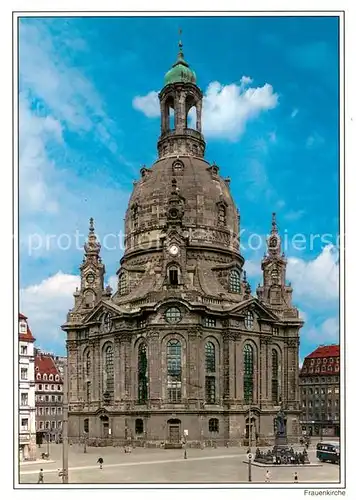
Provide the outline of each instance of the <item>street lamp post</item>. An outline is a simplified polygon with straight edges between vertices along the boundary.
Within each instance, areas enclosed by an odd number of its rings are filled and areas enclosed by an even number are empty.
[[[249,408],[249,422],[248,426],[249,434],[249,443],[248,462],[248,482],[252,482],[252,459],[251,446],[252,442],[251,429],[251,403],[250,401]]]
[[[67,357],[66,363],[64,366],[63,394],[63,428],[62,441],[63,445],[62,456],[62,481],[65,485],[69,482],[68,461],[68,383],[69,379],[68,374],[68,355]]]

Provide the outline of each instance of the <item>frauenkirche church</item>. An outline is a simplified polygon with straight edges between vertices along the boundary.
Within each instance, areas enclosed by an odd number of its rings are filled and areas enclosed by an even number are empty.
[[[262,283],[253,296],[243,268],[244,259],[240,252],[240,214],[231,196],[229,179],[222,177],[217,164],[209,164],[204,157],[205,141],[202,132],[202,93],[196,83],[196,75],[184,59],[181,43],[177,61],[165,76],[164,86],[159,95],[161,115],[161,132],[158,142],[158,158],[151,168],[142,167],[127,208],[125,222],[125,250],[117,272],[118,290],[113,294],[111,288],[104,286],[105,267],[100,257],[100,247],[91,218],[84,258],[80,267],[81,285],[74,294],[75,302],[62,328],[67,334],[69,385],[69,441],[77,442],[86,438],[89,444],[122,444],[127,440],[153,446],[164,443],[168,446],[179,445],[184,434],[191,447],[214,441],[219,444],[245,444],[249,437],[260,444],[273,438],[275,416],[282,405],[287,421],[287,434],[291,441],[299,435],[299,331],[303,323],[291,302],[293,290],[286,281],[286,259],[283,253],[274,213],[265,256],[262,261]],[[194,126],[188,128],[188,112],[195,107]],[[170,112],[174,109],[174,126],[170,121]]]

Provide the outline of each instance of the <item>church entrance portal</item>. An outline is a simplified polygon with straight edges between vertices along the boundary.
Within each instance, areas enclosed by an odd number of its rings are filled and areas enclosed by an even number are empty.
[[[181,421],[178,419],[171,419],[167,421],[168,425],[168,439],[170,443],[179,443],[181,438]]]

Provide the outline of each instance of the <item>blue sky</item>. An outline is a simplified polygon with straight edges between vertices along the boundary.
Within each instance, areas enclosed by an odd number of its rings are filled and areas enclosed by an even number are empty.
[[[212,18],[29,18],[20,20],[19,47],[20,188],[20,261],[21,311],[27,315],[34,334],[43,349],[64,353],[64,336],[59,327],[73,303],[72,294],[78,282],[78,267],[82,258],[81,246],[87,233],[89,216],[95,218],[98,235],[122,232],[125,212],[133,181],[139,177],[139,169],[144,164],[149,166],[156,160],[156,144],[160,128],[156,95],[163,85],[164,74],[176,60],[178,29],[182,27],[185,58],[197,74],[198,84],[204,93],[203,127],[207,143],[206,159],[217,163],[223,176],[230,176],[232,193],[241,214],[247,273],[254,290],[260,278],[259,262],[265,246],[253,251],[248,244],[249,235],[256,234],[264,238],[270,227],[271,213],[276,210],[281,235],[288,235],[288,276],[294,288],[294,302],[301,310],[306,322],[301,334],[301,357],[320,344],[338,341],[338,282],[339,264],[337,246],[339,227],[338,207],[339,157],[338,128],[338,19],[322,17]],[[122,250],[118,249],[102,251],[108,279],[112,285]],[[309,241],[302,249],[292,247],[290,238],[300,233]],[[81,232],[80,245],[75,244],[76,231]]]

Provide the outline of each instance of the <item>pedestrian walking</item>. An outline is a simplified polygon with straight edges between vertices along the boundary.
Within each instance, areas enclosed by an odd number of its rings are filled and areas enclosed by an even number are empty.
[[[294,483],[298,483],[298,474],[296,471],[294,474]]]
[[[44,484],[44,475],[43,470],[41,467],[39,474],[37,484]]]
[[[270,473],[268,469],[266,472],[265,478],[265,482],[268,483],[270,482]]]
[[[99,457],[97,461],[98,464],[99,462],[99,468],[102,469],[103,465],[103,458]]]

